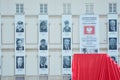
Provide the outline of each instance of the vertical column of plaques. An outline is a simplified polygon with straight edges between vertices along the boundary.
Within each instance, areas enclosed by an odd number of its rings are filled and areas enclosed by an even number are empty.
[[[39,49],[38,63],[39,70],[39,74],[48,74],[48,51],[49,47],[48,40],[48,29],[49,31],[48,27],[49,29],[48,24],[49,24],[48,15],[39,15],[39,17],[38,24],[39,22],[38,26],[39,38],[38,51]]]
[[[118,15],[116,14],[109,14],[108,17],[108,51],[109,57],[110,55],[112,59],[116,61],[114,62],[118,62]]]
[[[1,74],[1,66],[2,68],[1,61],[1,53],[2,55],[1,50],[1,14],[0,16],[0,76]]]
[[[80,52],[85,54],[90,53],[98,53],[99,51],[99,19],[98,15],[81,15],[80,18]]]
[[[15,74],[18,75],[24,75],[25,73],[25,15],[15,15]]]
[[[62,18],[62,74],[71,74],[72,72],[71,71],[71,67],[72,53],[72,15],[63,15]]]

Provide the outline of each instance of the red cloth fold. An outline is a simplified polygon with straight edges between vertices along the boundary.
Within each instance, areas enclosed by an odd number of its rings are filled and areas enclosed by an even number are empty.
[[[72,80],[120,80],[120,67],[108,56],[106,55],[108,54],[74,54],[72,62]]]

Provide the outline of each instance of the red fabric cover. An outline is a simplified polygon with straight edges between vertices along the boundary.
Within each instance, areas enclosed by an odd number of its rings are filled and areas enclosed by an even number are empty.
[[[108,56],[106,55],[108,54],[74,54],[72,62],[72,80],[120,80],[120,67]]]

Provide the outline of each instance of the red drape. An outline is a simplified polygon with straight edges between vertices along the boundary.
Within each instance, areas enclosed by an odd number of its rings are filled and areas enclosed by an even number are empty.
[[[72,62],[72,80],[120,80],[120,67],[108,56],[106,55],[108,54],[74,54]]]

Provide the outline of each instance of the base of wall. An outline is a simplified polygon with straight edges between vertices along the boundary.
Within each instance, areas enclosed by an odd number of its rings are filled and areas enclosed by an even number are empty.
[[[41,76],[19,76],[19,78],[15,78],[18,77],[18,76],[1,76],[0,80],[24,80],[25,79],[25,80],[70,80],[71,77],[70,75],[64,75],[62,76],[62,75],[49,75],[48,77],[47,75],[41,75]],[[20,77],[21,77],[21,78]],[[23,78],[24,77],[24,78]]]

